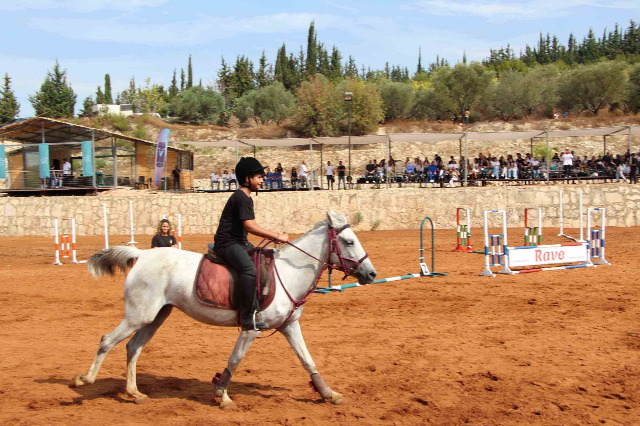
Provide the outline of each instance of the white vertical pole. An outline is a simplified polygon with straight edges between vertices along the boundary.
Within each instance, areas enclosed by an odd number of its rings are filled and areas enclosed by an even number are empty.
[[[546,155],[547,175],[547,184],[551,183],[550,182],[550,162],[549,141],[549,134],[548,129],[546,132],[545,130],[546,148]]]
[[[71,238],[72,236],[71,244],[72,254],[72,258],[71,263],[78,263],[77,257],[76,254],[76,233],[75,222],[75,218],[71,218],[70,220],[71,224],[72,232]]]
[[[580,190],[579,195],[579,216],[580,234],[578,242],[585,242],[583,230],[584,226],[583,217],[584,217],[583,206],[583,195],[582,190]]]
[[[560,189],[559,196],[559,217],[560,227],[558,236],[564,236],[564,231],[563,226],[564,228],[563,217],[563,191],[564,190]]]
[[[108,249],[109,248],[108,227],[108,223],[107,210],[106,203],[103,203],[103,212],[104,230],[105,240],[104,249]]]
[[[181,225],[181,214],[179,214],[177,215],[178,221],[178,249],[180,249],[182,248],[181,241],[182,232]]]
[[[134,222],[133,203],[131,199],[130,201],[130,233],[131,239],[127,244],[131,245],[132,244],[137,244],[137,243],[134,238]]]
[[[309,137],[309,148],[310,162],[309,173],[307,177],[308,189],[313,192],[315,181],[314,177],[313,164],[313,149],[312,147],[313,143],[313,139]]]
[[[495,274],[491,271],[490,267],[489,254],[489,245],[488,228],[488,224],[487,215],[488,211],[483,211],[483,220],[484,240],[484,244],[485,266],[484,270],[480,274],[480,276],[484,276],[495,277]]]
[[[499,273],[511,274],[512,271],[510,270],[509,265],[508,245],[507,232],[507,223],[506,210],[501,210],[502,219],[503,237],[504,241],[502,249],[504,260],[504,269]]]
[[[54,231],[55,253],[55,259],[53,265],[62,265],[61,261],[60,260],[60,253],[59,236],[58,219],[54,219]]]

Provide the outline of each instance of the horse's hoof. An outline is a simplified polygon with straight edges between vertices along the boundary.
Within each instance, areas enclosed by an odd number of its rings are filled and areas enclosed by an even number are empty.
[[[149,399],[147,395],[142,395],[140,396],[136,396],[134,402],[136,404],[143,404],[148,402],[149,400]]]
[[[237,405],[230,399],[226,400],[225,400],[220,403],[220,409],[225,410],[232,410],[237,409]]]
[[[77,388],[89,384],[89,383],[85,381],[84,375],[79,375],[75,377],[70,381],[69,386],[71,388]]]
[[[346,399],[342,394],[335,392],[334,391],[331,399],[330,402],[335,405],[340,405],[346,403]]]

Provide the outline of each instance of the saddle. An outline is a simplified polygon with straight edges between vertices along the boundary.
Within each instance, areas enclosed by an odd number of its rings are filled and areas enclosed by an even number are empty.
[[[216,255],[210,247],[209,252],[202,257],[197,270],[194,285],[195,298],[202,304],[216,308],[233,310],[237,309],[234,288],[239,279],[239,274],[225,263],[221,258]],[[252,256],[257,272],[257,278],[256,289],[259,289],[258,296],[261,311],[267,308],[272,302],[275,296],[274,255],[274,249],[252,248],[247,252]]]

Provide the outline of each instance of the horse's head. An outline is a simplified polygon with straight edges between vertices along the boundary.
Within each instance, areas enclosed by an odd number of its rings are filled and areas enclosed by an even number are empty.
[[[329,226],[330,244],[330,253],[329,262],[334,266],[345,273],[345,278],[348,276],[355,276],[360,284],[369,284],[373,282],[377,276],[377,273],[371,262],[354,232],[350,228],[345,216],[332,211],[327,213],[327,217]]]

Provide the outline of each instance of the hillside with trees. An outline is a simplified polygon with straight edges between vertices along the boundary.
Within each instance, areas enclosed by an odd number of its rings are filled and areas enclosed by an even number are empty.
[[[572,33],[565,45],[556,36],[540,34],[537,44],[527,46],[517,54],[510,46],[491,50],[484,61],[467,63],[466,55],[454,66],[439,57],[430,65],[424,67],[420,47],[414,73],[405,65],[385,64],[384,69],[373,69],[358,64],[353,56],[344,57],[337,46],[328,46],[319,39],[314,22],[310,24],[305,48],[290,51],[284,43],[271,63],[263,52],[256,66],[248,56],[239,53],[233,64],[222,58],[214,88],[193,81],[192,59],[189,55],[186,69],[174,69],[172,81],[167,86],[147,79],[140,86],[132,77],[128,88],[113,96],[109,73],[93,95],[84,99],[79,115],[88,115],[96,103],[132,104],[136,113],[158,114],[175,122],[199,125],[279,126],[290,136],[327,136],[347,134],[349,107],[351,107],[351,134],[375,133],[380,125],[394,121],[460,122],[467,110],[470,122],[551,118],[554,114],[596,116],[605,110],[614,115],[637,114],[640,109],[640,26],[631,20],[626,28],[616,27],[597,38],[591,28],[580,42]],[[75,113],[76,96],[66,79],[66,71],[56,62],[41,87],[29,98],[37,114],[53,117],[72,117]],[[0,94],[0,119],[2,123],[12,122],[18,115],[19,109],[10,86],[10,77],[5,74],[5,83]],[[345,92],[353,92],[353,102],[347,103],[343,98]],[[142,129],[134,126],[128,132],[142,136]]]

